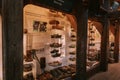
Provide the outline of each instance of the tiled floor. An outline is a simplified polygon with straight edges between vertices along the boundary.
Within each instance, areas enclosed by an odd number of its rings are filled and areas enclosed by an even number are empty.
[[[120,80],[120,63],[115,63],[117,64],[110,64],[107,72],[102,72],[95,75],[88,80]]]

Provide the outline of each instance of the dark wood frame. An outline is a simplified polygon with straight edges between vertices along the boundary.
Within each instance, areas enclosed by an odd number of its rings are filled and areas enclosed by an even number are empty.
[[[120,39],[119,41],[120,35],[119,36],[120,32],[120,20],[115,20],[118,22],[115,22],[114,31],[114,36],[115,38],[114,43],[115,41],[114,46],[114,55],[115,63],[118,63],[119,61],[119,47],[120,41],[119,43]]]
[[[101,58],[100,63],[100,67],[101,71],[107,71],[108,69],[108,59],[109,45],[109,32],[110,22],[106,14],[103,19],[102,17],[103,20],[101,22],[102,26],[103,24],[102,28],[101,41],[101,57],[100,55]]]
[[[86,56],[87,52],[87,33],[88,29],[87,31],[88,27],[87,25],[88,23],[88,11],[87,7],[85,7],[82,3],[82,1],[78,3],[76,3],[77,5],[75,9],[76,9],[75,12],[76,10],[75,14],[77,26],[77,47],[76,62],[76,80],[87,80],[87,76],[86,65],[86,60],[87,54]]]
[[[22,80],[23,72],[23,66],[20,65],[23,65],[23,5],[25,5],[23,2],[23,0],[11,0],[13,1],[7,0],[2,0],[2,30],[3,48],[3,64],[4,70],[3,75],[4,75],[3,79],[6,80]],[[77,5],[75,9],[75,13],[74,14],[76,18],[78,28],[77,26],[77,66],[76,79],[79,80],[87,80],[87,75],[86,66],[87,42],[87,28],[88,12],[87,7],[83,4],[82,0],[80,0],[79,3],[76,3]],[[107,69],[107,62],[106,57],[107,59],[107,54],[108,48],[107,50],[108,43],[108,39],[105,38],[108,37],[108,32],[107,34],[108,28],[108,22],[104,22],[103,24],[102,41],[104,41],[105,41],[104,43],[102,42],[101,45],[101,62],[100,67],[102,71],[106,71]],[[26,0],[31,2],[33,1],[31,0]],[[107,17],[104,19],[107,20]],[[94,69],[92,72],[94,73]],[[98,70],[99,72],[99,67]],[[27,2],[26,4],[28,4]],[[104,55],[106,56],[103,56]]]
[[[23,76],[23,66],[20,65],[23,65],[23,1],[21,0],[17,1],[15,0],[9,1],[11,0],[2,0],[2,40],[3,46],[2,44],[3,50],[2,48],[3,52],[3,80],[21,80],[23,79],[22,74]]]
[[[2,1],[0,1],[0,15],[1,13],[2,5]]]

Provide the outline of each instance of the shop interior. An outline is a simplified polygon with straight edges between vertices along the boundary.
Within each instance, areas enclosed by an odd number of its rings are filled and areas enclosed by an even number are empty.
[[[69,19],[66,15],[65,13],[59,12],[54,10],[48,9],[41,7],[29,4],[24,7],[24,34],[23,32],[24,38],[24,61],[23,63],[24,67],[23,76],[25,80],[31,80],[29,79],[32,75],[34,79],[45,80],[53,79],[54,80],[61,80],[61,79],[65,80],[69,78],[71,78],[71,79],[75,76],[76,68],[76,38],[77,40],[76,30],[75,26],[72,25]],[[93,69],[96,65],[99,65],[100,55],[100,50],[101,36],[99,32],[96,28],[95,22],[89,20],[88,23],[88,41],[87,49],[88,47],[87,53],[88,51],[86,62],[87,66],[86,67],[87,71],[89,71]],[[45,76],[49,75],[48,76],[48,77]]]
[[[24,50],[23,51],[22,55],[23,58],[18,59],[18,63],[17,61],[12,61],[16,64],[12,64],[10,66],[12,65],[12,69],[15,70],[23,68],[22,72],[23,78],[23,80],[75,80],[76,72],[76,68],[78,64],[76,64],[77,58],[77,53],[78,55],[77,49],[78,45],[76,42],[80,40],[77,34],[77,28],[78,26],[74,16],[70,14],[65,13],[58,10],[46,7],[39,6],[31,4],[24,5],[26,4],[24,2],[23,15],[23,48],[19,47]],[[101,26],[107,27],[97,21],[88,17],[87,26],[87,51],[86,49],[87,54],[83,54],[86,55],[86,63],[78,67],[80,67],[86,65],[86,72],[82,71],[85,73],[83,74],[87,73],[87,79],[92,76],[101,71],[101,65],[103,64],[102,68],[106,67],[107,63],[105,64],[104,62],[105,58],[107,58],[109,64],[114,63],[116,62],[115,57],[116,44],[117,40],[115,32],[115,29],[117,25],[118,27],[117,22],[113,24],[111,19],[109,34],[109,48],[108,57],[104,57],[103,56],[104,56],[102,53],[102,59],[101,56],[101,44],[103,48],[102,40],[101,39],[105,40],[102,36],[103,27],[102,29]],[[3,68],[7,62],[3,64],[4,60],[8,60],[5,58],[5,54],[2,55],[2,53],[8,53],[6,52],[2,52],[3,48],[2,41],[2,30],[4,30],[7,28],[2,29],[2,18],[7,19],[5,16],[5,18],[0,16],[0,38],[1,36],[0,43],[0,80],[2,80],[3,76],[7,76],[3,74]],[[15,43],[18,41],[14,42],[10,44],[11,51],[10,53],[15,51],[15,53],[11,54],[8,55],[19,57],[17,56],[21,54],[16,55],[16,51],[13,48],[15,48],[16,50],[16,44],[21,45],[19,43]],[[22,59],[23,63],[23,67],[18,67],[17,65],[21,60],[19,59]],[[120,44],[119,45],[119,55],[120,53]],[[3,23],[6,27],[4,20]],[[5,34],[5,38],[8,34]],[[15,66],[17,68],[13,69]],[[16,19],[18,18],[14,18],[12,19]],[[18,49],[18,45],[17,46],[17,50]],[[4,59],[2,59],[3,57],[4,55]],[[102,60],[102,64],[101,62],[101,58]],[[19,77],[20,75],[18,71]],[[85,48],[84,46],[81,47]],[[6,48],[4,51],[7,50]],[[5,11],[2,12],[5,13]],[[99,15],[96,16],[99,17]],[[14,29],[13,32],[14,34]],[[119,41],[120,42],[120,38]],[[8,51],[9,52],[9,48]]]

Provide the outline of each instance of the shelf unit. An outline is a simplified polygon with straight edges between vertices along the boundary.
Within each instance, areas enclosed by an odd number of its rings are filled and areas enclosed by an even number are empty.
[[[88,22],[88,48],[87,61],[87,69],[88,71],[92,70],[95,66],[99,64],[99,52],[96,47],[97,43],[96,45],[96,32],[97,34],[96,29],[93,23],[92,22]],[[98,45],[97,47],[99,47]]]
[[[31,65],[32,66],[32,70],[28,71],[24,72],[26,71],[23,71],[23,76],[28,76],[26,75],[32,74],[34,79],[36,80],[37,76],[36,72],[37,72],[36,66],[37,68],[36,60],[33,59],[33,61],[28,62],[24,60],[23,63],[23,65]]]
[[[68,53],[68,57],[69,55],[68,60],[68,64],[76,64],[76,33],[73,27],[72,29],[71,27],[70,32],[69,40]]]

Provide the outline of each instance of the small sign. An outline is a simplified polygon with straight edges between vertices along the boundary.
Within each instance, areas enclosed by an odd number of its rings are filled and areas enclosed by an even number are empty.
[[[70,13],[73,11],[73,7],[74,7],[75,0],[38,0],[37,2],[41,4],[46,5],[46,6],[54,8],[65,12]]]

